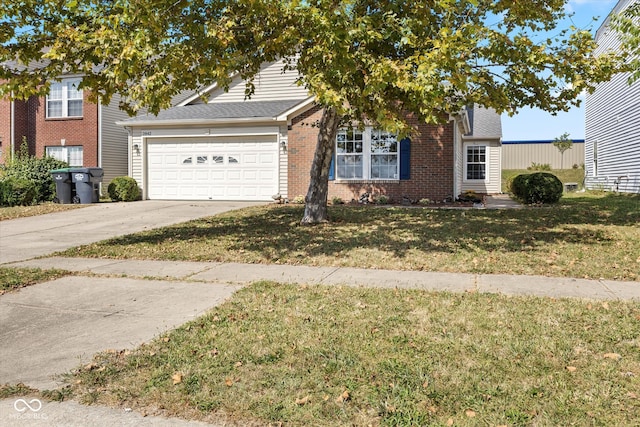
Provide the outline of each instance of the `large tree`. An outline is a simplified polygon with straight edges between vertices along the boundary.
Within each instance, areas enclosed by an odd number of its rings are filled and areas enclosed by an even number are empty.
[[[324,108],[302,223],[313,224],[327,220],[328,173],[337,131],[341,124],[373,121],[379,126],[406,136],[414,131],[405,120],[408,113],[433,123],[474,103],[513,114],[526,105],[553,112],[567,110],[581,92],[608,78],[615,68],[615,59],[610,55],[591,57],[595,45],[590,32],[557,27],[564,15],[565,0],[249,0],[18,0],[0,4],[0,61],[17,59],[24,64],[41,63],[39,68],[0,70],[0,93],[23,97],[47,91],[47,82],[64,72],[83,74],[83,85],[107,102],[114,93],[124,96],[124,107],[132,112],[143,107],[155,113],[169,105],[170,98],[183,89],[196,89],[215,82],[226,88],[233,72],[247,79],[247,96],[252,94],[252,80],[263,62],[285,59],[285,67],[296,67],[301,82]]]
[[[612,27],[619,33],[622,44],[621,47],[624,53],[627,58],[626,69],[631,72],[629,82],[630,84],[640,79],[640,0],[633,0],[629,6],[619,14],[613,17]]]

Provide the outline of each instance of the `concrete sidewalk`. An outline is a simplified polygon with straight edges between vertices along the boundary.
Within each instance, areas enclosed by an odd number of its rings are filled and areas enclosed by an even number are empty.
[[[440,291],[465,292],[471,291],[499,293],[507,295],[523,295],[612,300],[623,300],[640,299],[640,282],[630,282],[557,277],[425,272],[415,271],[376,270],[340,267],[322,267],[254,264],[126,260],[50,257],[9,264],[13,266],[44,268],[57,268],[77,272],[89,272],[94,274],[124,276],[135,278],[151,278],[242,285],[260,280],[268,280],[286,283],[297,283],[392,288],[405,288]]]

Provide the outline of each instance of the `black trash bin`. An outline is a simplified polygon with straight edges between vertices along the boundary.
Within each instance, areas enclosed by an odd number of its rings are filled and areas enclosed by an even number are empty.
[[[72,182],[75,184],[75,191],[76,195],[73,199],[73,203],[87,204],[99,202],[99,188],[103,175],[103,168],[70,168],[69,170]]]
[[[50,171],[51,174],[56,186],[56,197],[54,198],[54,202],[62,204],[68,204],[72,203],[73,198],[75,194],[74,187],[72,182],[69,168],[63,168]]]

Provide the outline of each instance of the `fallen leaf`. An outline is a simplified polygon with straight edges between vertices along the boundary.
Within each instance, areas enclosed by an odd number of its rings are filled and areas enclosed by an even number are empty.
[[[306,404],[310,401],[311,397],[308,395],[300,399],[296,399],[295,402],[295,404],[300,405],[302,405],[301,406]]]
[[[176,373],[172,376],[173,384],[174,385],[178,384],[182,382],[183,376],[181,373]]]
[[[242,366],[244,364],[240,361],[239,361],[237,362],[236,362],[234,366],[237,368]]]
[[[607,353],[602,356],[605,358],[606,358],[614,360],[618,360],[622,358],[622,357],[620,354],[616,353]]]
[[[603,302],[602,304],[602,308],[606,310],[609,310],[609,304],[607,302]]]
[[[422,385],[423,388],[428,388],[429,384],[428,381],[425,381]]]
[[[453,419],[451,418],[450,417],[447,421],[446,425],[448,426],[452,426],[454,423]]]
[[[163,340],[165,342],[169,342],[170,340],[170,338],[168,337],[164,337]]]
[[[225,385],[229,387],[231,387],[232,386],[234,382],[233,379],[229,378],[226,378],[225,381]]]
[[[578,369],[576,367],[572,366],[567,366],[566,369],[570,372],[574,372]]]
[[[347,401],[350,399],[350,395],[348,391],[346,389],[336,400],[337,403],[339,403]]]
[[[476,412],[472,410],[471,411],[470,409],[465,411],[465,415],[470,418],[474,417],[476,416]]]
[[[636,393],[632,392],[628,392],[626,396],[633,399],[637,399],[638,397],[638,395]]]

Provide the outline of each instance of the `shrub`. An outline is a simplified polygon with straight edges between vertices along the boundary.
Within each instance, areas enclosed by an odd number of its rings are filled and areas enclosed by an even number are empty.
[[[336,196],[335,195],[332,199],[332,205],[339,205],[344,204],[344,202],[340,197]]]
[[[0,205],[5,206],[32,205],[37,201],[37,188],[34,182],[24,179],[12,177],[5,177],[0,183]]]
[[[427,198],[421,198],[418,202],[419,205],[425,206],[429,205],[433,203],[431,199]]]
[[[302,195],[297,195],[291,202],[294,204],[305,204],[305,197]]]
[[[113,179],[108,186],[108,193],[110,198],[114,201],[123,201],[128,202],[138,200],[140,197],[140,190],[135,179],[127,176],[121,176]]]
[[[532,162],[531,166],[527,167],[527,170],[536,171],[551,171],[551,167],[550,164],[540,164],[533,162]]]
[[[524,174],[516,176],[513,180],[511,186],[511,191],[515,197],[524,203],[531,204],[551,204],[559,201],[563,192],[563,184],[555,175],[544,172],[537,172],[532,174]]]
[[[390,198],[387,196],[383,194],[375,196],[374,197],[374,202],[379,205],[385,205],[390,203]]]
[[[13,178],[30,181],[35,184],[36,192],[34,202],[50,201],[54,199],[56,192],[56,187],[51,175],[51,170],[68,167],[68,163],[49,157],[37,158],[28,154],[27,144],[23,142],[21,148],[9,162],[2,167],[2,175],[6,178]]]

